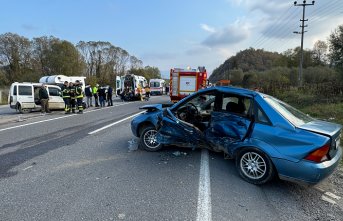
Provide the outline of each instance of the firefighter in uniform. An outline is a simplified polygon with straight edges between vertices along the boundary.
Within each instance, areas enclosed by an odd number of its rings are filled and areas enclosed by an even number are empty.
[[[75,89],[75,93],[76,97],[77,105],[79,112],[77,113],[82,114],[83,112],[83,103],[82,105],[83,99],[83,93],[82,86],[79,80],[76,81]]]
[[[75,113],[76,107],[76,88],[72,82],[70,82],[69,85],[70,101],[72,113]]]
[[[70,92],[69,88],[68,81],[65,81],[64,84],[61,89],[62,91],[62,97],[64,101],[65,105],[65,114],[69,114],[70,112]]]

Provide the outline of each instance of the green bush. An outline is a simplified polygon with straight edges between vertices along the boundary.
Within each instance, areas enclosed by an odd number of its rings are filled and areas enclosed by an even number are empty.
[[[308,114],[313,117],[316,118],[334,122],[338,123],[343,125],[343,102],[334,104],[333,103],[329,104],[323,103],[319,103],[305,107],[301,108],[301,111]]]
[[[8,103],[8,90],[4,90],[0,89],[1,97],[0,104],[3,105]]]

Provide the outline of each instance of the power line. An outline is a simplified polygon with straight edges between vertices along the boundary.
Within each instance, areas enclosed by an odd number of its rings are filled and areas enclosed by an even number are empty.
[[[289,27],[291,27],[295,26],[298,21],[292,18],[296,17],[295,16],[295,13],[294,16],[290,17],[293,19],[289,19],[288,22],[285,23],[281,26],[279,26],[283,28],[281,29],[280,27],[280,30],[277,36],[273,37],[273,38],[266,42],[265,46],[267,49],[268,45],[269,47],[273,47],[276,43],[277,44],[279,48],[281,42],[279,41],[285,41],[285,39],[287,39],[292,38],[292,37],[289,32]]]
[[[251,45],[255,46],[253,45],[259,45],[264,39],[265,37],[266,39],[265,35],[270,33],[271,32],[275,31],[276,28],[271,29],[267,30],[267,32],[263,34],[262,32],[261,34],[257,40]],[[293,7],[289,7],[285,13],[279,16],[276,20],[276,21],[281,23],[281,21],[288,17],[292,17],[288,15],[289,11],[291,14],[292,12],[290,9]],[[278,26],[273,26],[276,27]]]
[[[305,19],[305,10],[306,6],[309,6],[314,5],[315,1],[312,1],[312,3],[306,3],[306,0],[304,0],[302,4],[297,4],[297,1],[294,2],[294,6],[299,6],[303,7],[302,19],[300,20],[302,23],[300,27],[302,28],[302,31],[300,32],[295,32],[293,33],[300,34],[301,34],[301,56],[299,68],[299,77],[298,75],[299,86],[302,86],[302,74],[303,56],[303,50],[304,32],[305,34],[304,28],[308,26],[304,24],[306,20],[307,22],[308,20],[309,19]]]

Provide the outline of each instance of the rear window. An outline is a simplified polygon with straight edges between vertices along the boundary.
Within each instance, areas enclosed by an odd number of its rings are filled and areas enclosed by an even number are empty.
[[[19,89],[19,95],[33,96],[32,95],[32,87],[30,86],[20,86],[18,87]]]
[[[17,86],[15,85],[13,89],[13,95],[17,95]]]
[[[313,121],[313,118],[305,114],[293,107],[273,97],[269,96],[264,98],[266,102],[270,104],[271,108],[272,107],[280,114],[292,124],[297,127],[298,127],[309,122]]]

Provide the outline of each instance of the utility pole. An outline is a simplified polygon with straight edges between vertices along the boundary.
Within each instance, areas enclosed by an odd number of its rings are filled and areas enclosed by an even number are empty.
[[[303,47],[304,33],[307,31],[304,31],[304,28],[308,26],[303,24],[305,23],[304,22],[309,20],[307,18],[305,21],[305,7],[307,6],[314,5],[315,1],[312,1],[312,3],[306,3],[306,0],[304,0],[302,4],[297,4],[297,1],[294,2],[294,6],[302,6],[303,8],[303,10],[302,19],[299,20],[303,23],[302,24],[300,27],[302,28],[302,31],[300,32],[292,32],[296,34],[301,34],[301,55],[299,69],[298,81],[300,88],[302,85],[302,81],[303,63]]]

